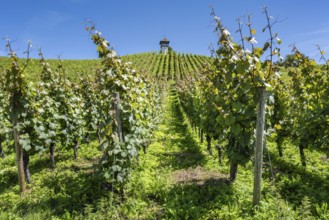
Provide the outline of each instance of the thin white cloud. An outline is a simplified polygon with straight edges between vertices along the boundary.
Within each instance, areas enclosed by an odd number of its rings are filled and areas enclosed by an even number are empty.
[[[61,26],[65,26],[66,24],[73,16],[68,14],[56,11],[42,11],[32,16],[29,20],[26,21],[25,28],[20,38],[21,42],[20,51],[25,51],[26,46],[28,40],[31,40],[33,44],[32,56],[38,56],[38,48],[41,48],[47,45],[47,38],[48,34],[54,34],[59,32],[57,30],[61,29]]]
[[[54,11],[46,11],[32,17],[27,23],[26,27],[27,31],[29,31],[37,29],[42,29],[51,30],[58,26],[59,25],[67,21],[72,17],[68,15],[60,12]]]
[[[307,32],[300,34],[303,35],[316,35],[325,34],[329,33],[329,27],[325,27],[327,28],[322,28],[320,29]]]
[[[319,27],[312,30],[306,31],[302,33],[297,33],[292,37],[296,40],[295,44],[299,50],[307,55],[312,58],[317,60],[320,57],[319,52],[316,45],[319,45],[324,52],[328,53],[329,51],[329,43],[327,39],[327,37],[329,33],[329,24],[327,23],[322,23]]]
[[[326,39],[319,37],[315,37],[317,38],[313,38],[309,39],[310,38],[304,39],[299,39],[297,43],[299,45],[304,45],[302,46],[309,45],[319,45],[325,43],[323,44],[327,44]]]
[[[312,27],[314,28],[308,30],[304,30],[304,32],[295,33],[297,34],[294,36],[300,37],[313,36],[311,37],[317,36],[321,36],[329,33],[329,23],[328,23],[325,22],[318,25]]]
[[[303,41],[299,41],[296,45],[299,50],[304,53],[311,58],[318,60],[320,57],[319,50],[318,52],[317,45],[319,45],[321,49],[321,50],[325,51],[327,55],[329,52],[329,43],[326,38],[312,38],[314,39],[310,39]]]

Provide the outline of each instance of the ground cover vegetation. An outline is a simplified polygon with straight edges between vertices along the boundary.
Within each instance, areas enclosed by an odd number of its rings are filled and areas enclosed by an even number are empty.
[[[31,44],[26,49],[27,58],[20,59],[12,49],[12,41],[7,40],[8,57],[0,59],[0,219],[329,219],[328,205],[329,169],[328,157],[329,125],[329,80],[328,75],[329,63],[320,47],[316,47],[321,57],[321,65],[292,46],[292,53],[283,59],[280,53],[281,38],[274,30],[276,21],[264,7],[264,18],[267,23],[262,31],[255,30],[252,25],[252,15],[237,21],[239,40],[234,40],[230,32],[212,10],[218,44],[211,57],[178,53],[172,50],[165,54],[150,52],[119,57],[90,21],[86,23],[86,29],[97,49],[100,59],[79,61],[46,60],[40,49],[38,59],[30,59]],[[267,34],[269,40],[262,43],[256,40],[257,34]]]

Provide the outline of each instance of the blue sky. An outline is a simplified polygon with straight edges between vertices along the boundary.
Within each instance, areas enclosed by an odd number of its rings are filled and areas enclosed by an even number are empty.
[[[88,34],[84,29],[82,22],[86,19],[92,19],[96,24],[97,28],[112,45],[120,55],[159,50],[159,42],[164,36],[168,38],[173,49],[179,52],[210,55],[208,47],[212,44],[216,45],[217,40],[210,15],[210,4],[214,7],[216,12],[230,32],[234,33],[237,28],[236,19],[247,14],[253,14],[253,24],[257,31],[256,38],[260,47],[269,36],[260,31],[267,24],[261,7],[267,6],[271,15],[279,18],[280,22],[274,26],[274,31],[279,33],[279,37],[282,41],[281,49],[284,55],[290,51],[289,45],[294,44],[304,53],[315,59],[319,58],[315,45],[318,44],[329,54],[329,4],[328,0],[240,0],[123,0],[12,0],[1,0],[0,37],[8,36],[13,42],[13,47],[21,57],[28,41],[32,40],[33,46],[32,56],[36,58],[38,48],[42,48],[46,58],[55,58],[59,56],[63,59],[87,59],[96,58],[97,54]],[[5,46],[5,40],[0,40],[0,55],[6,55]]]

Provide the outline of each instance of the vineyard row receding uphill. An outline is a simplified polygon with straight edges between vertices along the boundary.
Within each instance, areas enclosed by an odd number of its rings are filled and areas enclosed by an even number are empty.
[[[224,166],[221,158],[226,157],[229,162],[229,179],[231,185],[238,177],[239,166],[246,167],[251,161],[253,168],[253,206],[259,205],[262,197],[262,184],[264,157],[269,157],[274,187],[276,175],[273,170],[270,158],[269,143],[275,143],[279,157],[284,157],[285,142],[298,148],[301,166],[305,169],[308,163],[306,148],[329,155],[329,63],[320,47],[317,48],[321,57],[322,65],[303,54],[296,47],[292,47],[292,52],[283,59],[280,52],[281,38],[272,30],[276,20],[269,15],[265,7],[264,12],[267,23],[262,32],[268,35],[268,39],[260,48],[255,36],[259,33],[253,28],[251,15],[247,17],[246,27],[238,18],[238,32],[239,40],[235,40],[219,18],[211,11],[216,27],[215,31],[219,36],[217,48],[213,52],[213,57],[177,53],[172,50],[165,54],[154,52],[129,55],[120,58],[96,29],[92,23],[87,23],[86,28],[97,48],[100,60],[80,61],[47,61],[40,50],[38,60],[29,58],[31,45],[26,49],[27,59],[19,59],[12,47],[12,42],[8,39],[6,47],[9,53],[9,58],[0,58],[0,155],[4,158],[8,152],[15,152],[20,193],[24,196],[28,188],[25,182],[34,184],[29,169],[30,156],[49,153],[49,167],[56,170],[56,157],[63,150],[72,150],[73,158],[78,158],[80,146],[96,140],[101,153],[98,162],[98,173],[111,191],[118,194],[124,203],[125,188],[135,167],[139,162],[140,152],[147,153],[147,149],[154,139],[154,133],[162,122],[164,101],[172,90],[177,95],[179,105],[193,130],[197,130],[201,141],[205,138],[209,155],[214,156],[213,145],[216,145],[220,166]]]

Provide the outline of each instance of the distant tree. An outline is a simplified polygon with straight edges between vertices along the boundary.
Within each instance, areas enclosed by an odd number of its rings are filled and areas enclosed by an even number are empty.
[[[298,61],[297,61],[295,56],[292,54],[288,54],[281,63],[278,63],[279,65],[287,67],[297,67],[298,65]],[[302,54],[304,56],[302,57],[307,57],[307,59],[309,59],[306,55]]]

